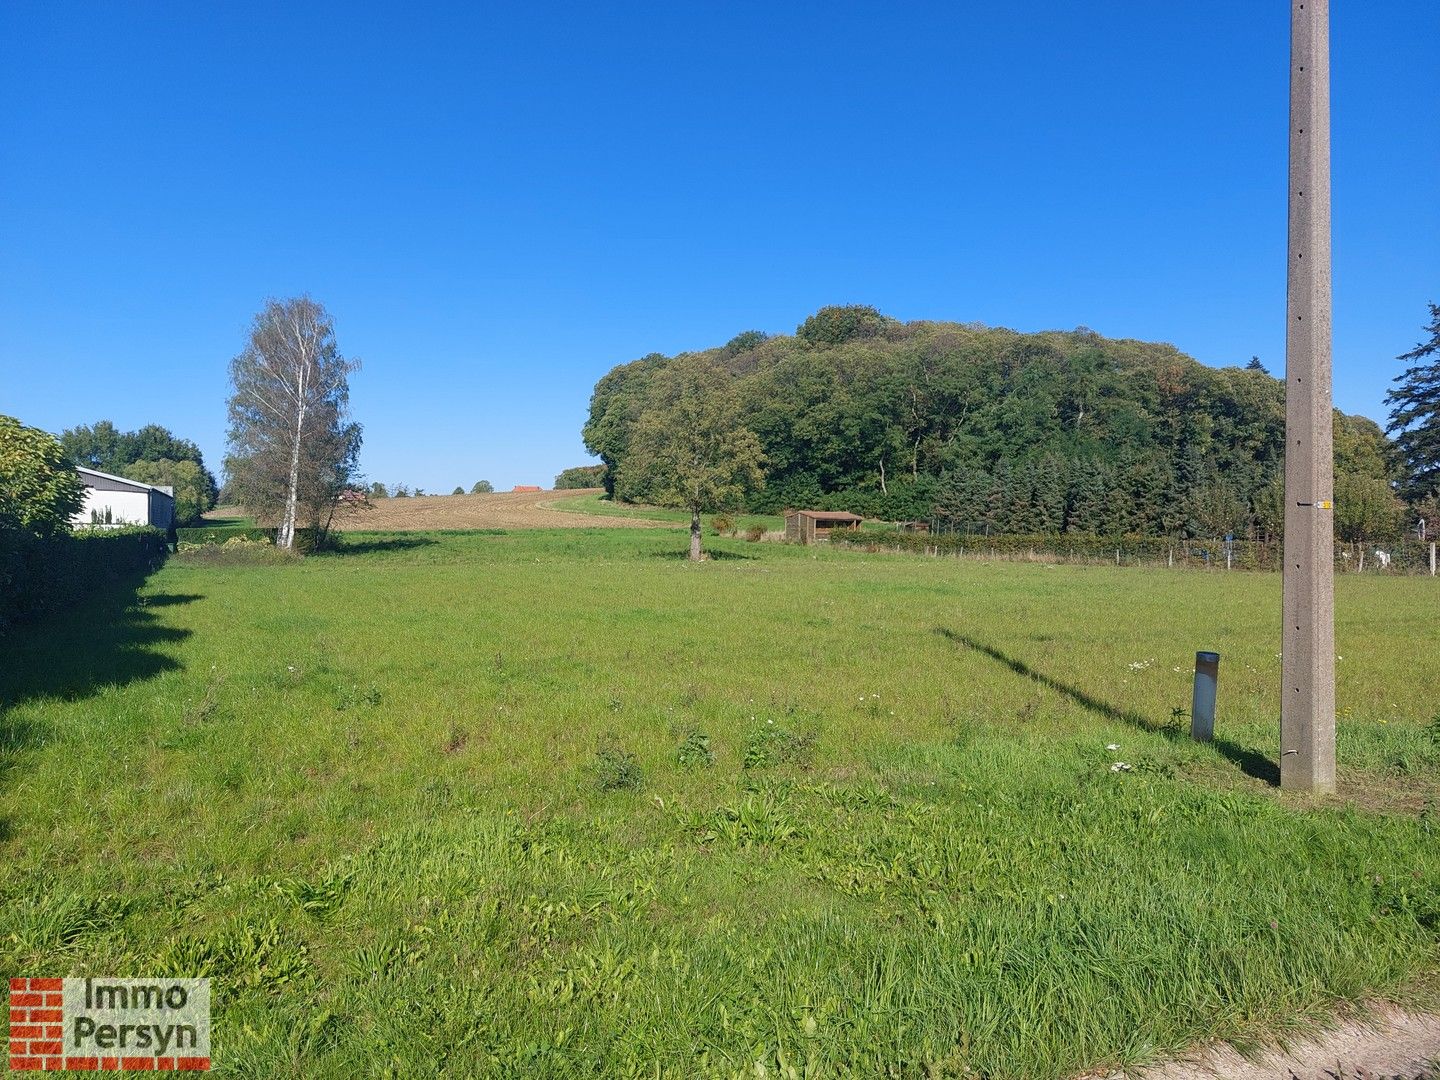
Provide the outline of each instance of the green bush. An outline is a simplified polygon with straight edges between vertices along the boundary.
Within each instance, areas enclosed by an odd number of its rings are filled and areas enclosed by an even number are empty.
[[[274,542],[274,530],[270,529],[240,526],[180,528],[175,530],[177,543],[186,545],[223,544],[230,539],[238,537],[250,541]]]
[[[164,531],[148,527],[130,527],[40,536],[22,529],[0,528],[0,634],[16,623],[27,621],[75,603],[116,580],[152,570],[164,560],[168,548]]]
[[[209,566],[213,567],[245,565],[282,565],[292,563],[300,558],[296,553],[280,549],[267,541],[254,541],[237,537],[220,544],[179,544],[176,558],[182,565]]]

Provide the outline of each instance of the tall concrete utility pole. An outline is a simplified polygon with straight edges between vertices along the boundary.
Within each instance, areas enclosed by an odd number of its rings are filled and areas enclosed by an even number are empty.
[[[1291,0],[1288,271],[1286,366],[1286,418],[1281,727],[1281,787],[1297,791],[1332,792],[1335,786],[1334,596],[1333,583],[1333,449],[1331,369],[1331,235],[1330,196],[1328,0]]]

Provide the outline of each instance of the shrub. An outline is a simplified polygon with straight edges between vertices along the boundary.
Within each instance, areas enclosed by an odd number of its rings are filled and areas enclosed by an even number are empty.
[[[751,542],[757,542],[762,539],[765,531],[763,527],[759,526],[753,526],[745,532],[746,539]]]
[[[208,544],[219,545],[236,538],[273,544],[274,530],[262,528],[237,526],[181,528],[175,530],[177,544],[193,546]]]
[[[711,528],[716,535],[721,535],[731,530],[734,526],[733,518],[726,514],[715,514],[711,520]]]
[[[180,544],[176,557],[183,565],[222,566],[249,565],[280,565],[294,563],[300,557],[295,552],[278,548],[268,542],[233,538],[223,544]]]

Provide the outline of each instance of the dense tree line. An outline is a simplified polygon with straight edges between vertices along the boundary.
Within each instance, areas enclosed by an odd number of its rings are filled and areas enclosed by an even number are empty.
[[[684,355],[684,362],[720,372],[740,404],[741,424],[757,437],[764,461],[764,486],[747,497],[747,509],[771,512],[787,506],[844,509],[887,520],[927,520],[973,532],[1273,537],[1280,530],[1285,388],[1258,363],[1216,369],[1201,364],[1167,344],[1105,338],[1087,329],[1027,334],[975,324],[895,321],[868,307],[822,308],[789,336],[747,331],[722,347]],[[612,369],[596,386],[583,436],[588,448],[603,460],[605,485],[618,498],[647,502],[654,481],[625,468],[645,416],[663,406],[656,394],[664,373],[683,358],[653,354]],[[1335,414],[1337,484],[1352,495],[1346,512],[1365,506],[1358,518],[1336,517],[1340,532],[1354,539],[1381,538],[1404,528],[1405,514],[1390,488],[1395,469],[1385,435],[1374,421]]]
[[[553,485],[555,490],[582,489],[600,487],[604,485],[606,468],[603,464],[567,468],[556,476]]]

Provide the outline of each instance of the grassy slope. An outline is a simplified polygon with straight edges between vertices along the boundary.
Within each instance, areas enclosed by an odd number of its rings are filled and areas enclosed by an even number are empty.
[[[0,681],[6,768],[0,775],[0,966],[17,974],[213,974],[219,981],[216,1058],[239,1076],[733,1074],[758,1059],[818,1076],[932,1066],[943,1075],[1060,1076],[1091,1065],[1143,1060],[1203,1036],[1252,1034],[1364,994],[1413,987],[1436,970],[1440,850],[1421,802],[1436,799],[1439,754],[1428,730],[1440,643],[1433,581],[1340,578],[1341,765],[1367,809],[1284,800],[1254,777],[1275,738],[1277,577],[924,560],[720,541],[721,559],[691,567],[671,533],[583,532],[352,538],[357,551],[278,567],[167,565],[121,621],[83,612],[20,639]],[[1222,651],[1220,746],[1199,747],[1160,731],[1189,697],[1188,662],[1197,646]],[[645,776],[640,790],[600,790],[596,749],[632,751]],[[691,731],[710,736],[714,766],[682,767],[675,752]]]
[[[556,510],[604,516],[624,517],[657,521],[669,521],[689,525],[691,518],[689,511],[674,510],[637,504],[616,503],[600,493],[590,493],[585,495],[560,497],[549,501],[547,505]],[[742,530],[757,527],[772,531],[784,530],[784,518],[777,515],[729,514],[735,528]],[[708,533],[714,514],[705,514],[704,521]]]

